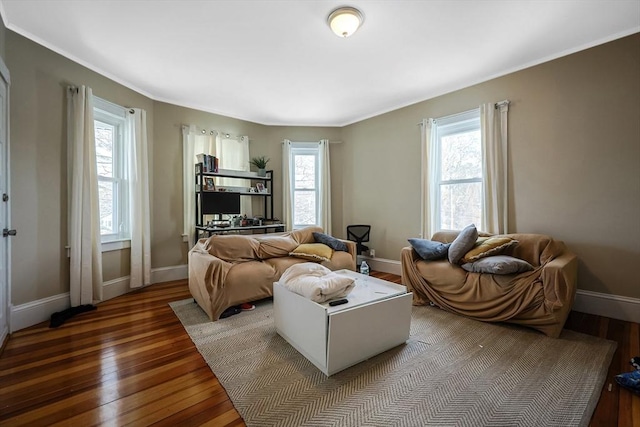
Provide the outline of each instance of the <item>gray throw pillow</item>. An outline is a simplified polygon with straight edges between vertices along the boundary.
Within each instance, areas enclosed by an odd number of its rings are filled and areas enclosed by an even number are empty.
[[[462,265],[462,268],[470,272],[497,274],[511,274],[529,271],[535,269],[532,265],[523,260],[509,256],[503,255],[497,255],[484,258],[472,263],[467,263]]]
[[[408,241],[416,252],[419,254],[422,259],[427,260],[435,260],[444,259],[447,255],[449,248],[451,244],[449,243],[445,244],[440,242],[423,239],[414,238],[410,238]]]
[[[450,263],[457,264],[464,256],[468,251],[472,249],[478,237],[478,233],[474,224],[471,224],[463,229],[458,235],[454,241],[452,242],[448,252],[448,258]]]
[[[341,251],[348,252],[348,248],[346,244],[340,240],[329,235],[317,232],[313,232],[313,235],[315,242],[324,244],[336,251]]]

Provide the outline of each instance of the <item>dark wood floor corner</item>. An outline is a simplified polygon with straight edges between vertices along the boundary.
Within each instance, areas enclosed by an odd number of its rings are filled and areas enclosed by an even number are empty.
[[[200,355],[168,303],[191,297],[185,280],[154,285],[99,304],[97,310],[76,316],[58,328],[51,329],[44,323],[16,332],[10,336],[0,356],[0,426],[83,426],[111,424],[156,425],[181,425],[244,426],[243,421],[215,376]],[[613,340],[619,343],[590,426],[640,427],[640,397],[618,387],[614,380],[615,374],[631,370],[629,359],[640,354],[640,325],[572,311],[567,321],[567,329]],[[373,276],[400,284],[400,276],[372,271]]]

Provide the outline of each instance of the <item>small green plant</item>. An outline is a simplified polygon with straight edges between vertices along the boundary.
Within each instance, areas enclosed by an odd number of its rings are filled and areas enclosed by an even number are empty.
[[[265,156],[261,156],[259,157],[255,157],[251,159],[249,163],[253,165],[259,169],[266,169],[266,165],[271,160]]]

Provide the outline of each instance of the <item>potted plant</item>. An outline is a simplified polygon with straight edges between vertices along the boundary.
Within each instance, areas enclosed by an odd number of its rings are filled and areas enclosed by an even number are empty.
[[[262,177],[266,176],[266,166],[270,159],[265,156],[258,156],[260,157],[255,157],[251,159],[249,163],[257,168],[258,168],[258,176]]]

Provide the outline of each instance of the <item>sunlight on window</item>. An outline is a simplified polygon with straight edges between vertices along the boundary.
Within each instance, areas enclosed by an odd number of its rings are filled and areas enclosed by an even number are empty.
[[[101,242],[106,242],[129,238],[128,213],[128,187],[125,168],[126,162],[126,152],[124,140],[126,120],[126,109],[96,97],[94,101],[94,126],[96,165],[98,180],[98,196]]]
[[[439,173],[437,178],[438,186],[438,207],[436,213],[438,217],[439,229],[460,230],[472,223],[479,225],[482,219],[482,172],[482,157],[481,134],[479,127],[479,120],[465,120],[444,125],[439,131]]]
[[[317,224],[317,195],[316,188],[317,184],[316,165],[317,160],[316,155],[302,154],[296,154],[294,157],[294,168],[293,221],[296,226],[300,226],[313,225]]]

